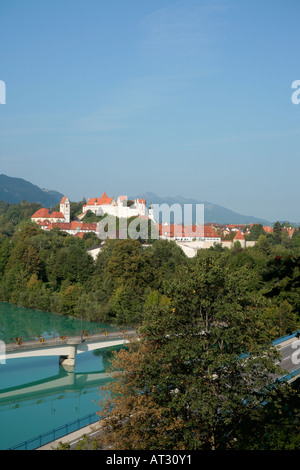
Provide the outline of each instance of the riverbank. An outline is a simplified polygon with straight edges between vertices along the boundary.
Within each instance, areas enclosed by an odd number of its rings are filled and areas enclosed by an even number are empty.
[[[96,422],[95,424],[89,425],[76,431],[69,434],[53,441],[43,446],[34,450],[55,450],[61,444],[69,444],[72,449],[86,434],[90,439],[96,435],[100,432],[101,426],[101,422]]]

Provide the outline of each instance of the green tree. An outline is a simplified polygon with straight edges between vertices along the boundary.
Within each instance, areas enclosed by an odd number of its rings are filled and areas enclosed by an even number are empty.
[[[299,248],[300,246],[300,230],[298,229],[296,230],[295,231],[293,235],[292,240],[294,246]]]
[[[82,287],[78,285],[74,285],[74,286],[71,285],[67,287],[67,288],[62,294],[62,304],[63,310],[66,315],[76,315],[77,311],[77,305],[80,297],[83,291]]]
[[[101,218],[95,214],[90,210],[89,209],[82,220],[85,223],[98,223]]]
[[[139,332],[139,339],[131,343],[128,350],[123,350],[116,355],[113,364],[114,380],[108,387],[109,393],[107,404],[99,413],[104,419],[102,441],[116,449],[162,449],[166,450],[219,449],[235,448],[241,426],[251,418],[257,423],[264,413],[264,401],[276,402],[278,390],[286,386],[274,382],[272,376],[277,370],[275,363],[279,353],[270,346],[265,320],[260,314],[260,305],[238,284],[236,275],[230,271],[218,253],[206,251],[197,256],[191,265],[181,267],[174,279],[166,283],[165,292],[169,299],[168,305],[149,308]]]
[[[141,307],[140,303],[136,297],[132,295],[132,291],[129,286],[119,285],[115,290],[112,295],[110,299],[110,306],[112,314],[115,316],[115,321],[120,324],[126,325],[139,323],[140,319]]]
[[[5,269],[10,257],[12,247],[12,243],[11,245],[9,238],[4,238],[0,243],[0,278],[1,278],[5,271]]]
[[[278,332],[278,337],[284,336],[286,334],[290,334],[297,330],[297,318],[292,306],[291,306],[287,300],[285,300],[280,303],[280,305],[274,309],[274,324],[276,325]]]
[[[264,296],[272,301],[276,306],[285,300],[293,307],[293,310],[297,316],[297,321],[300,322],[300,299],[299,295],[300,277],[300,255],[299,251],[293,251],[285,249],[283,246],[275,246],[264,267],[261,271],[262,279],[262,284],[261,291]]]
[[[278,221],[274,224],[273,229],[273,237],[274,241],[276,244],[280,244],[282,240],[282,225]]]
[[[263,252],[264,254],[269,255],[271,251],[272,245],[269,238],[265,235],[260,235],[258,238],[256,246],[256,248]]]
[[[250,233],[247,239],[250,241],[254,241],[258,240],[259,236],[265,234],[262,224],[255,224],[251,227],[250,232]]]

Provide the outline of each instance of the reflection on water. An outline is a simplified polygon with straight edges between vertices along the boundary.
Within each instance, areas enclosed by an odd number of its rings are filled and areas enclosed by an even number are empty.
[[[54,357],[17,359],[7,360],[6,365],[0,366],[0,450],[6,449],[27,440],[89,414],[98,411],[103,395],[99,388],[110,380],[109,375],[106,371],[113,348],[105,350],[97,351],[97,355],[93,352],[88,352],[78,356],[74,372],[68,372],[58,364],[58,358]]]
[[[109,360],[115,348],[109,348],[77,355],[76,364],[73,372],[67,372],[64,368],[59,366],[58,357],[25,358],[19,359],[7,359],[5,364],[0,364],[0,450],[7,449],[74,420],[95,412],[99,410],[99,403],[104,397],[99,388],[110,380],[107,370],[109,365]],[[68,325],[68,319],[43,312],[38,312],[28,309],[24,309],[0,302],[0,339],[7,341],[12,337],[22,334],[24,338],[31,338],[42,333],[49,334],[53,331],[53,322],[57,332],[68,331],[79,331],[81,326],[80,320],[71,321]],[[93,324],[84,321],[84,328],[90,331],[101,328],[109,329],[109,325]]]
[[[108,324],[87,321],[79,318],[72,318],[54,314],[16,306],[8,303],[0,302],[0,339],[6,343],[12,342],[16,337],[20,337],[22,341],[32,339],[39,336],[45,339],[63,335],[68,336],[74,336],[84,330],[90,333],[94,333],[104,331],[109,331],[117,329]]]

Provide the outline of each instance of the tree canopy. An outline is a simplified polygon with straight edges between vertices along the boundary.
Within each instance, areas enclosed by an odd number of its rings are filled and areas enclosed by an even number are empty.
[[[280,382],[274,384],[274,374],[278,371],[275,364],[279,352],[271,346],[269,337],[270,319],[263,314],[264,303],[246,290],[245,285],[238,285],[236,276],[217,253],[207,251],[198,255],[194,263],[188,266],[182,266],[175,277],[166,283],[165,292],[170,302],[163,305],[150,305],[139,329],[139,339],[131,342],[130,347],[116,354],[112,367],[114,381],[105,389],[111,393],[105,407],[100,410],[99,415],[103,419],[101,444],[120,450],[158,450],[189,450],[236,449],[241,445],[244,428],[249,425],[254,430],[257,424],[265,421],[270,408],[280,404],[288,391]]]

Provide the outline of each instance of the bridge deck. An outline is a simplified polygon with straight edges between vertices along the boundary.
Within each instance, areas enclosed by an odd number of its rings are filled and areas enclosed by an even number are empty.
[[[32,349],[42,348],[49,347],[54,347],[66,345],[75,345],[80,344],[83,342],[103,342],[110,341],[116,339],[128,339],[133,337],[137,334],[135,330],[127,330],[122,332],[118,331],[113,332],[90,334],[87,336],[83,335],[59,337],[43,339],[44,338],[38,339],[28,340],[20,342],[16,341],[5,345],[6,353],[11,352],[22,351]]]

